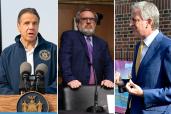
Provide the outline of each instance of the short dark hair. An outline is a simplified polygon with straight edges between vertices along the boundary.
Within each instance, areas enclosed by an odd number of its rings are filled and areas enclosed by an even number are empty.
[[[27,13],[31,13],[37,16],[38,20],[38,22],[40,22],[40,18],[38,13],[35,8],[25,8],[21,10],[18,15],[17,22],[20,23],[20,19],[23,14]]]
[[[84,8],[80,10],[76,13],[75,19],[76,17],[76,22],[79,23],[80,19],[80,14],[85,11],[89,11],[93,13],[95,18],[96,24],[98,20],[98,16],[97,13],[89,8]]]

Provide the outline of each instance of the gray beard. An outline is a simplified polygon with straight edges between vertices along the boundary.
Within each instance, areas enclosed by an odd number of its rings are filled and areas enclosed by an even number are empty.
[[[95,33],[95,29],[85,29],[79,28],[79,31],[83,33],[84,35],[89,36],[93,35]]]

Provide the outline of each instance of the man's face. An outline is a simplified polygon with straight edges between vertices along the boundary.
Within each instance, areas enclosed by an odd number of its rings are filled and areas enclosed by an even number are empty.
[[[24,13],[21,17],[18,24],[17,24],[19,32],[20,32],[22,40],[24,40],[26,42],[34,42],[36,41],[37,33],[38,35],[39,22],[37,16],[31,13]]]
[[[94,34],[96,26],[96,22],[95,17],[93,13],[89,11],[84,11],[80,13],[80,20],[78,24],[78,29],[83,33],[86,35],[90,35]]]
[[[141,18],[141,13],[139,9],[134,9],[132,12],[131,18],[130,25],[132,28],[134,34],[139,37],[145,37],[148,29],[147,28],[148,23],[145,19],[144,21],[142,17]]]

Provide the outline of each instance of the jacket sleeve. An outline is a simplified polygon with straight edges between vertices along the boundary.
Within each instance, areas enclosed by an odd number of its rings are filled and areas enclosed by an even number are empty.
[[[114,64],[111,58],[107,44],[105,42],[105,47],[103,51],[104,59],[104,69],[105,79],[110,80],[113,82],[114,82],[114,65],[113,67]]]
[[[165,77],[161,80],[163,80],[167,83],[163,83],[163,87],[159,88],[149,89],[142,90],[144,91],[144,103],[146,107],[150,107],[156,105],[166,104],[170,104],[171,102],[171,46],[170,46],[166,49],[165,53],[164,58],[162,62],[163,62],[161,68],[162,71],[163,69],[162,77]]]
[[[0,58],[0,94],[14,94],[15,93],[12,89],[9,81],[8,80],[6,72],[7,72],[5,68],[6,68],[5,65],[6,67],[5,60],[6,62],[5,58],[5,54],[3,52]]]
[[[57,94],[57,80],[56,80],[50,85],[49,85],[46,91],[46,93],[55,94]]]
[[[71,64],[72,54],[72,38],[69,36],[72,35],[66,32],[64,32],[61,39],[61,43],[59,53],[59,61],[60,67],[62,74],[64,83],[67,83],[73,80],[77,80],[76,79],[73,75],[72,71],[71,67],[72,68]]]
[[[46,93],[55,94],[57,93],[57,46],[55,45],[53,45],[52,51],[53,55],[52,56],[51,69],[50,68],[51,72],[50,74],[52,75],[49,75],[49,81],[48,86],[46,90]]]

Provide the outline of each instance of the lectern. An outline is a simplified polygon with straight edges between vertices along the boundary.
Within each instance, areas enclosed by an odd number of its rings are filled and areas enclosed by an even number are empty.
[[[22,95],[0,95],[0,112],[15,112],[17,111],[16,107],[17,109],[17,103],[19,99],[21,96]],[[47,94],[43,95],[46,99],[49,105],[49,112],[57,112],[57,95],[55,94]]]

